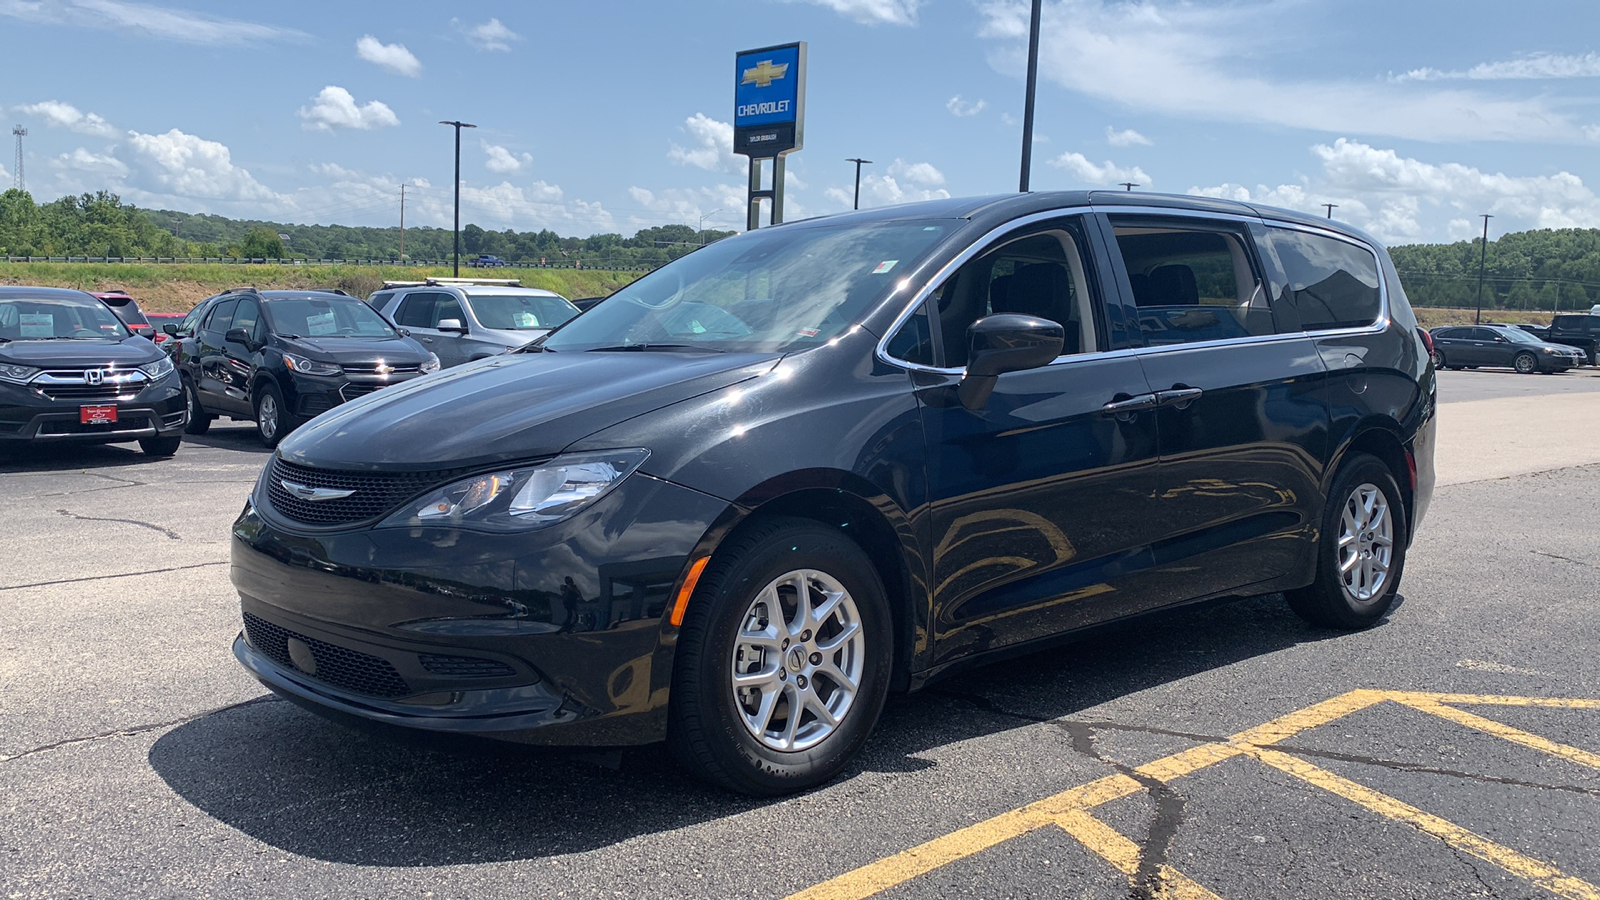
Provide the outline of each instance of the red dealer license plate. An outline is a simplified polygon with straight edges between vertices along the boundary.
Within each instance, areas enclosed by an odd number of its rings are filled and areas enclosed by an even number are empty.
[[[116,405],[87,405],[80,407],[80,423],[91,424],[114,423],[118,418]]]

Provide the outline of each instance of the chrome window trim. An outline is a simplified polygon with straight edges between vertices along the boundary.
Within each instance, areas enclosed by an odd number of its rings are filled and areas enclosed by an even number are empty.
[[[1365,241],[1335,230],[1263,216],[1161,207],[1124,206],[1102,207],[1087,205],[1031,214],[1008,222],[986,233],[935,273],[898,315],[876,346],[875,356],[878,360],[903,369],[941,375],[963,375],[966,367],[935,367],[911,362],[888,355],[887,345],[935,288],[956,269],[991,246],[992,242],[1003,233],[1041,222],[1068,216],[1100,213],[1109,216],[1132,214],[1177,218],[1203,219],[1283,228],[1334,239],[1362,249],[1372,255],[1379,278],[1380,306],[1378,317],[1371,325],[1346,328],[1306,330],[1292,332],[1082,353],[1059,356],[1045,366],[1050,367],[1085,359],[1104,359],[1170,352],[1193,348],[1204,348],[1305,339],[1319,339],[1378,334],[1388,330],[1392,323],[1388,284],[1377,250]]]

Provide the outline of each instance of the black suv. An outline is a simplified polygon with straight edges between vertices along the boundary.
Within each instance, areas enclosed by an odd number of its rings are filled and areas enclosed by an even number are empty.
[[[457,367],[357,409],[333,411],[277,448],[233,530],[231,573],[244,613],[235,656],[268,687],[316,709],[422,729],[549,743],[624,744],[664,740],[692,771],[735,790],[769,795],[814,785],[838,772],[868,737],[889,691],[914,689],[956,670],[1139,614],[1216,597],[1283,591],[1295,612],[1320,625],[1357,629],[1379,623],[1395,599],[1407,550],[1432,496],[1436,384],[1426,345],[1386,251],[1368,236],[1318,217],[1197,197],[1075,192],[936,201],[783,224],[719,241],[648,274],[527,348]]]
[[[37,287],[0,287],[0,440],[107,442],[137,441],[147,454],[166,457],[178,451],[185,423],[185,406],[180,383],[167,356],[146,338],[133,334],[104,302],[82,291]]]
[[[1580,348],[1590,365],[1600,365],[1600,314],[1591,313],[1587,314],[1563,314],[1554,316],[1550,327],[1542,337],[1553,343],[1563,344]]]
[[[343,293],[259,290],[235,290],[203,301],[188,333],[174,328],[180,339],[172,351],[179,362],[190,411],[189,433],[203,434],[217,415],[254,420],[261,440],[270,447],[306,420],[356,397],[438,370],[438,358],[396,329],[364,302]]]

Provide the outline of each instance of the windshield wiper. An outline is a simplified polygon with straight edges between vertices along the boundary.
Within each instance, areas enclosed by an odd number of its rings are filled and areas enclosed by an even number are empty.
[[[638,351],[685,351],[708,352],[725,352],[717,349],[697,345],[664,343],[638,343],[596,348],[592,348],[589,352]]]

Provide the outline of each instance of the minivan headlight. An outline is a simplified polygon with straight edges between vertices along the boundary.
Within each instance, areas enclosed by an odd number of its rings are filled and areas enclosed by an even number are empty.
[[[609,451],[563,455],[542,464],[512,467],[480,474],[451,483],[410,502],[382,522],[379,527],[462,527],[493,531],[523,531],[539,528],[567,519],[600,499],[635,471],[649,455],[642,447]]]
[[[293,371],[302,374],[318,376],[332,376],[342,374],[342,367],[337,364],[315,361],[305,357],[284,352],[283,357],[286,365]]]
[[[137,367],[153,381],[159,380],[174,371],[174,366],[170,358],[164,356],[160,360]]]
[[[40,368],[14,364],[0,363],[0,381],[21,384],[25,384],[39,372]]]

